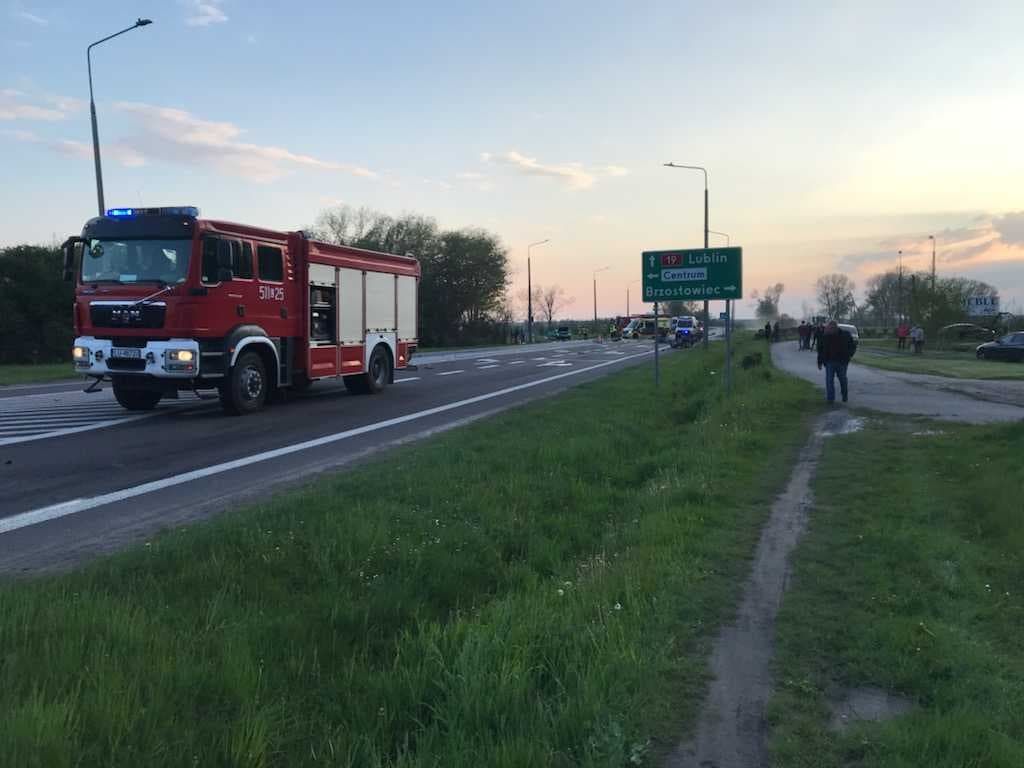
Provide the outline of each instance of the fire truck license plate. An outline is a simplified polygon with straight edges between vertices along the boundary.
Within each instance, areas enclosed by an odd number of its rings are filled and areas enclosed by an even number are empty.
[[[111,357],[131,359],[141,359],[141,350],[136,348],[111,348]]]

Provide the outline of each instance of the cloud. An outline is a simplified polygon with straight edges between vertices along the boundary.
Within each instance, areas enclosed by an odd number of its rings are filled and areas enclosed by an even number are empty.
[[[43,27],[48,26],[49,22],[47,19],[27,11],[21,10],[14,14],[17,18],[35,25]]]
[[[214,24],[227,22],[229,18],[220,7],[223,0],[179,0],[186,8],[185,25],[204,27]]]
[[[64,156],[86,159],[92,159],[92,145],[77,141],[64,139],[47,139],[31,131],[23,130],[6,130],[1,133],[21,142],[40,145]],[[132,147],[117,142],[101,149],[103,157],[112,159],[126,167],[139,167],[147,164],[144,156]]]
[[[998,217],[993,220],[992,225],[1004,243],[1014,245],[1019,245],[1024,244],[1024,211],[1019,211],[1006,214]]]
[[[547,177],[562,181],[571,189],[588,189],[593,186],[599,176],[622,176],[628,173],[628,169],[610,165],[588,168],[578,162],[554,164],[541,162],[537,159],[512,150],[497,155],[487,152],[481,154],[481,159],[485,162],[500,164],[511,168],[524,175]]]
[[[25,93],[12,89],[0,90],[0,121],[27,120],[57,121],[65,119],[65,114],[62,110],[43,107],[25,102]]]
[[[115,109],[136,116],[142,130],[141,134],[124,140],[122,144],[135,150],[140,156],[160,158],[167,161],[201,166],[212,165],[226,172],[257,182],[271,182],[298,168],[342,172],[364,178],[376,178],[378,174],[360,166],[324,160],[276,146],[262,145],[240,141],[243,130],[233,123],[204,120],[184,110],[139,103],[122,102],[115,104]]]

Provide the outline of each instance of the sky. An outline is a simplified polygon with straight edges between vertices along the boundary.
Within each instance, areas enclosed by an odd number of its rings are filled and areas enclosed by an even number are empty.
[[[203,215],[286,230],[309,227],[321,210],[339,204],[434,216],[443,227],[483,227],[497,234],[509,251],[515,296],[525,287],[527,244],[549,239],[531,252],[534,284],[561,286],[572,299],[565,317],[592,316],[594,271],[599,269],[597,312],[604,316],[639,310],[640,253],[646,250],[703,245],[703,175],[664,167],[665,162],[706,166],[709,172],[710,226],[744,248],[744,295],[782,281],[782,310],[798,317],[815,303],[814,281],[825,273],[843,272],[862,289],[869,276],[894,267],[901,249],[905,268],[931,268],[931,234],[936,236],[938,272],[984,280],[998,287],[1004,308],[1024,313],[1024,2],[995,0],[722,2],[566,0],[391,2],[208,0],[0,1],[0,227],[0,245],[52,241],[74,234],[96,212],[85,46],[144,17],[154,21],[93,49],[93,73],[107,206],[198,205]],[[738,305],[739,317],[753,314],[752,298]]]

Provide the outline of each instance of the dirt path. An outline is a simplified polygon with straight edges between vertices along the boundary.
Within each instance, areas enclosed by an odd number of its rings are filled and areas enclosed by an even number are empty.
[[[933,376],[886,371],[852,363],[849,369],[850,405],[886,412],[976,423],[1024,420],[1024,381],[955,379]],[[816,352],[798,350],[796,342],[772,344],[771,351],[773,362],[781,369],[812,382],[824,390],[824,375],[816,368]]]
[[[752,569],[744,588],[742,602],[733,621],[722,628],[716,640],[711,660],[712,682],[699,719],[694,739],[677,747],[664,762],[665,768],[757,768],[768,765],[766,707],[771,691],[771,662],[774,650],[775,621],[790,575],[789,556],[804,531],[812,502],[811,483],[825,438],[849,429],[859,421],[844,409],[826,414],[815,422],[811,437],[802,450],[784,492],[774,502],[769,520],[762,530]]]

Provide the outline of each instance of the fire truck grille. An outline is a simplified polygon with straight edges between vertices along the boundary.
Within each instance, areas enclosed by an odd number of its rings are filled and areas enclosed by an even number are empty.
[[[93,327],[111,328],[163,328],[166,308],[163,304],[150,304],[138,305],[126,304],[122,305],[92,304],[89,309]]]
[[[146,366],[146,359],[128,359],[111,357],[107,359],[107,367],[112,370],[127,371],[144,371]]]

